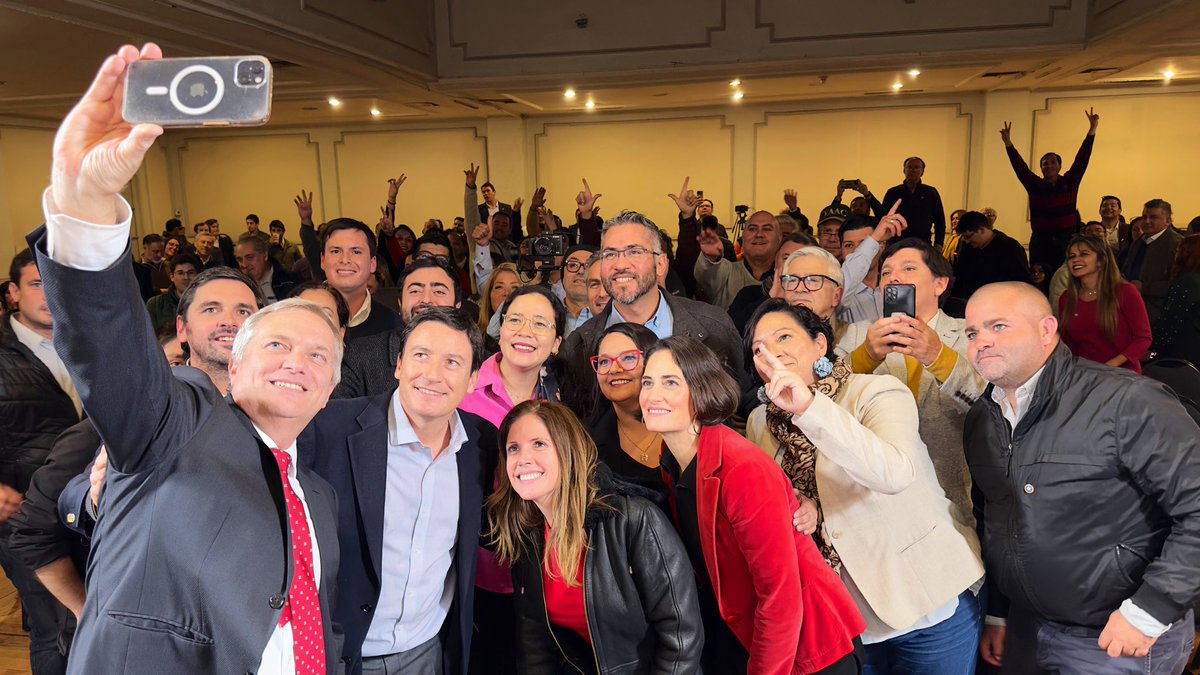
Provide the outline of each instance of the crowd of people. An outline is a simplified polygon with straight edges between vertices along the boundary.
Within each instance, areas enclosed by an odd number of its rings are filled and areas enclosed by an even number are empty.
[[[212,218],[187,229],[177,218],[131,247],[132,209],[119,194],[163,129],[120,123],[119,94],[129,64],[162,55],[153,44],[111,55],[59,131],[44,223],[12,262],[0,338],[0,561],[26,607],[34,674],[68,673],[870,673],[1180,673],[1191,653],[1200,583],[1200,429],[1172,389],[1141,373],[1144,364],[1172,358],[1200,364],[1200,233],[1177,230],[1169,201],[1153,199],[1127,224],[1118,196],[1103,197],[1096,222],[1084,222],[1075,203],[1096,139],[1100,115],[1087,110],[1088,132],[1070,168],[1048,152],[1035,175],[1000,131],[1017,178],[1029,193],[1030,249],[998,228],[995,209],[946,211],[920,156],[903,160],[903,180],[878,200],[861,180],[841,181],[812,224],[789,189],[780,208],[745,212],[731,225],[685,180],[671,199],[679,212],[676,238],[634,209],[603,216],[586,178],[567,221],[548,209],[545,189],[505,204],[473,163],[466,170],[461,215],[411,228],[394,220],[406,175],[391,179],[375,226],[345,216],[315,224],[310,192],[295,197],[296,228],[251,214],[235,240]]]

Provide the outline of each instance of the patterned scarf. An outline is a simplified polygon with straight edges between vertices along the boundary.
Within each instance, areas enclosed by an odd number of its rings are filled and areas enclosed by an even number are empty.
[[[781,409],[773,403],[769,403],[766,412],[767,425],[772,435],[780,444],[777,454],[783,469],[797,490],[805,497],[815,502],[817,509],[817,526],[813,536],[823,557],[835,572],[840,572],[841,560],[828,538],[824,528],[824,518],[815,477],[815,462],[817,449],[806,436],[792,422],[792,414]],[[832,399],[846,382],[852,371],[846,359],[838,358],[830,375],[816,381],[809,389],[815,393],[821,393]]]

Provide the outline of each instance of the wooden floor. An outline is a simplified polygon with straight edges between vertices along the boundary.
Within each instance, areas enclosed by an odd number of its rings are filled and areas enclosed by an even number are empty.
[[[30,675],[27,634],[22,630],[20,603],[16,592],[4,574],[0,571],[0,675]]]

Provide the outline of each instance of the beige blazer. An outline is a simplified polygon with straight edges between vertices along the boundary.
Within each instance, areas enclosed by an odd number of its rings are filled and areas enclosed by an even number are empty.
[[[963,320],[950,317],[939,310],[930,325],[939,335],[944,345],[958,354],[957,363],[947,380],[941,384],[927,369],[922,373],[917,396],[921,438],[927,447],[941,486],[955,507],[955,519],[973,530],[975,523],[972,511],[971,488],[972,484],[963,446],[963,430],[966,412],[989,384],[976,372],[967,355],[968,344]],[[870,322],[858,322],[848,327],[838,342],[838,347],[848,353],[852,352],[865,341]],[[873,373],[883,375],[890,375],[899,380],[906,390],[907,372],[903,355],[893,353],[888,355]]]
[[[893,377],[854,374],[838,393],[836,401],[819,393],[806,413],[792,419],[818,449],[815,467],[817,487],[824,516],[824,532],[875,615],[893,629],[902,630],[954,599],[985,575],[976,531],[953,518],[952,507],[939,485],[932,462],[918,432],[917,411],[910,390]],[[766,406],[759,406],[748,419],[747,437],[779,461],[779,445],[766,426]]]

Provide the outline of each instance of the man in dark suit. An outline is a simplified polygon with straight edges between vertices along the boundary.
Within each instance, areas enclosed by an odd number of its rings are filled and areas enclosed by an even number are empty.
[[[236,265],[257,284],[267,304],[289,297],[293,288],[300,283],[300,278],[284,268],[281,263],[270,256],[269,245],[254,234],[244,234],[239,239],[235,253]]]
[[[514,244],[519,244],[524,237],[522,229],[522,222],[520,210],[522,205],[522,200],[518,198],[514,206],[509,204],[499,202],[494,185],[490,182],[484,182],[480,188],[484,202],[478,205],[479,223],[487,223],[489,216],[499,213],[508,215],[511,225],[511,230],[509,234],[509,240]]]
[[[475,567],[483,497],[498,458],[494,427],[480,417],[455,410],[473,386],[483,357],[483,335],[461,310],[436,307],[415,316],[399,336],[401,354],[394,368],[393,393],[330,403],[299,440],[300,458],[334,486],[339,500],[339,532],[342,562],[334,617],[344,631],[343,661],[349,673],[466,673],[472,632]]]
[[[1141,237],[1130,244],[1121,269],[1122,275],[1139,289],[1145,302],[1147,312],[1152,324],[1161,312],[1170,283],[1176,251],[1183,236],[1173,228],[1171,204],[1163,199],[1152,199],[1145,204],[1141,221],[1143,233]]]
[[[162,57],[160,48],[149,43],[140,51],[128,45],[106,60],[87,94],[65,119],[56,138],[51,188],[45,196],[47,225],[28,237],[44,272],[47,301],[57,319],[55,345],[76,381],[91,419],[109,447],[108,474],[87,582],[87,598],[67,671],[74,673],[333,673],[341,647],[332,627],[332,595],[338,567],[334,494],[327,483],[295,461],[296,437],[326,403],[340,372],[341,344],[336,326],[318,306],[300,300],[281,302],[248,318],[234,343],[229,370],[231,401],[224,400],[205,374],[183,366],[172,372],[162,355],[136,291],[128,249],[131,209],[118,193],[137,170],[162,128],[146,124],[129,127],[120,121],[120,95],[129,63]]]
[[[396,381],[393,375],[397,365],[404,325],[412,320],[414,316],[432,307],[462,307],[463,292],[456,276],[437,260],[421,260],[411,264],[402,271],[398,281],[402,325],[394,330],[362,338],[347,345],[342,367],[342,379],[332,398],[351,398],[384,394],[396,389]]]

